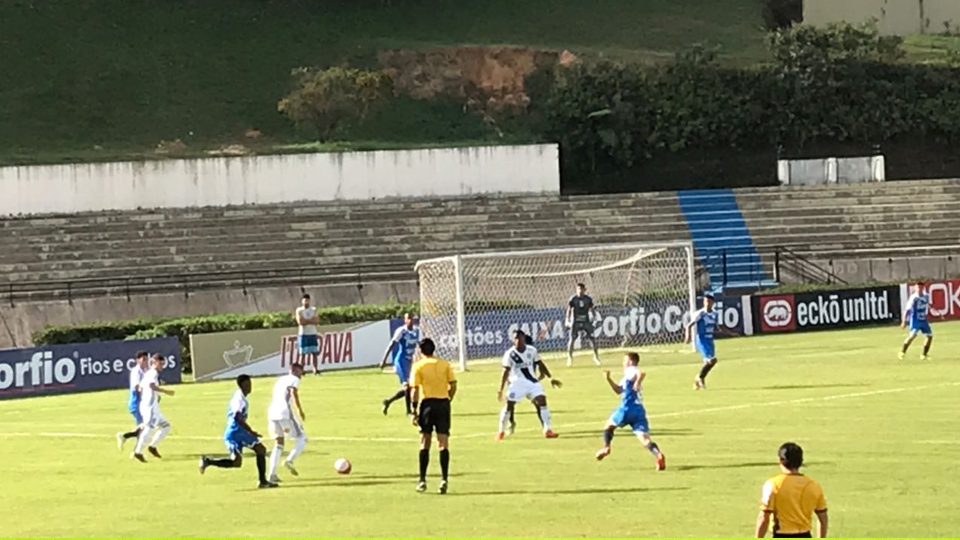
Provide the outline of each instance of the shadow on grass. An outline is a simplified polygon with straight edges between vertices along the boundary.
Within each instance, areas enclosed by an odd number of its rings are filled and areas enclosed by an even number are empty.
[[[776,471],[778,466],[775,460],[761,462],[749,462],[718,464],[700,464],[680,465],[669,467],[679,472],[695,470],[714,469],[730,469],[753,468],[768,468],[772,471]],[[822,461],[804,462],[804,468],[830,463]]]
[[[522,495],[576,495],[609,494],[635,493],[650,492],[677,491],[690,490],[686,487],[674,487],[652,488],[641,487],[621,488],[595,488],[587,487],[581,489],[559,490],[527,490],[523,489],[513,490],[507,489],[501,490],[479,491],[469,491],[461,492],[453,491],[447,494],[449,496],[461,496],[465,497],[474,496]]]
[[[851,384],[829,383],[826,384],[792,385],[777,385],[761,387],[742,387],[718,388],[717,391],[745,391],[772,390],[788,390],[811,389],[844,388],[861,388],[870,386],[869,384],[861,383]]]
[[[602,440],[604,422],[599,422],[597,429],[587,430],[563,431],[559,434],[562,439],[593,439]],[[655,438],[660,437],[669,437],[696,436],[702,433],[688,428],[679,428],[677,429],[656,429],[651,432],[651,436]],[[617,431],[617,439],[624,437],[635,438],[628,428],[622,428]]]

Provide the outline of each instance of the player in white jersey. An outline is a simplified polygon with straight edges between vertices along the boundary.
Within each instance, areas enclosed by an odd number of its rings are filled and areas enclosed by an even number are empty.
[[[136,447],[131,457],[141,462],[146,462],[142,452],[152,432],[156,432],[148,447],[149,452],[156,458],[161,458],[157,448],[158,444],[164,439],[169,432],[171,427],[169,423],[160,411],[159,398],[160,393],[170,396],[174,396],[174,391],[161,388],[159,374],[163,368],[165,360],[161,354],[154,354],[150,363],[150,368],[143,376],[140,383],[140,413],[142,418],[141,431],[137,441]]]
[[[559,388],[563,385],[558,379],[554,379],[534,347],[527,345],[525,332],[517,330],[514,335],[514,345],[504,354],[502,362],[503,372],[497,396],[499,402],[504,399],[504,387],[509,380],[510,384],[506,396],[506,403],[500,413],[499,430],[494,440],[501,441],[508,430],[512,433],[513,426],[510,420],[513,415],[515,403],[523,398],[530,399],[537,407],[545,438],[554,438],[558,436],[552,429],[551,418],[543,388],[540,382],[543,378],[550,378],[552,387]]]
[[[317,308],[311,306],[311,298],[309,294],[304,294],[301,300],[301,306],[296,309],[295,314],[295,319],[298,325],[298,351],[302,359],[310,363],[313,367],[313,374],[319,374],[318,367],[319,339],[317,325],[319,321],[317,313]]]
[[[903,360],[909,347],[920,332],[925,336],[923,351],[920,360],[926,360],[934,337],[929,321],[931,300],[923,282],[919,282],[914,285],[914,290],[906,303],[902,317],[901,328],[907,328],[908,324],[910,332],[903,344],[898,357]]]
[[[299,364],[293,364],[289,374],[280,377],[276,382],[273,388],[272,400],[268,410],[269,435],[276,441],[270,457],[269,470],[269,482],[278,482],[277,469],[284,450],[285,440],[288,436],[295,441],[294,446],[289,453],[283,464],[294,476],[299,476],[293,462],[303,451],[308,440],[302,422],[305,418],[299,395],[299,388],[303,372],[303,366]],[[292,404],[296,404],[299,414],[299,419],[293,412]]]

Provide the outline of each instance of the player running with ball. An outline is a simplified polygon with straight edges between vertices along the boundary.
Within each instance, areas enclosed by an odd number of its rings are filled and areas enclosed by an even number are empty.
[[[615,430],[619,427],[630,426],[637,437],[656,459],[656,470],[665,470],[665,456],[656,443],[652,441],[649,435],[649,425],[642,399],[642,382],[645,377],[645,373],[639,369],[639,355],[633,351],[625,355],[623,376],[618,383],[613,380],[609,370],[605,370],[605,377],[612,390],[621,396],[621,405],[613,412],[608,421],[603,434],[604,445],[596,454],[596,460],[602,460],[611,453],[611,445]]]
[[[543,378],[550,378],[553,388],[563,387],[561,381],[553,378],[549,370],[540,358],[536,349],[526,344],[526,334],[518,329],[514,334],[514,345],[505,353],[502,361],[503,371],[497,396],[498,401],[503,401],[505,384],[509,381],[510,385],[506,395],[507,401],[500,413],[498,432],[494,440],[501,441],[509,430],[512,435],[513,427],[511,420],[516,402],[522,398],[530,399],[537,408],[543,428],[545,438],[557,438],[558,436],[552,429],[551,418],[543,388],[540,382]]]

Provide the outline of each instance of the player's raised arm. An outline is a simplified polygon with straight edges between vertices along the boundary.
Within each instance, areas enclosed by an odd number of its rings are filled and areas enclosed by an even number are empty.
[[[153,391],[162,393],[169,396],[175,396],[175,391],[166,389],[160,387],[156,382],[150,382],[150,387]]]
[[[622,393],[622,389],[619,384],[618,384],[612,379],[610,370],[604,370],[605,379],[613,391],[618,395]]]

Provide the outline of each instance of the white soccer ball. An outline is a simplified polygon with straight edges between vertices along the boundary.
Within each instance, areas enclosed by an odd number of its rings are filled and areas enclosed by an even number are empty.
[[[343,458],[335,460],[334,467],[337,473],[342,474],[349,474],[352,469],[352,465],[349,460]]]

